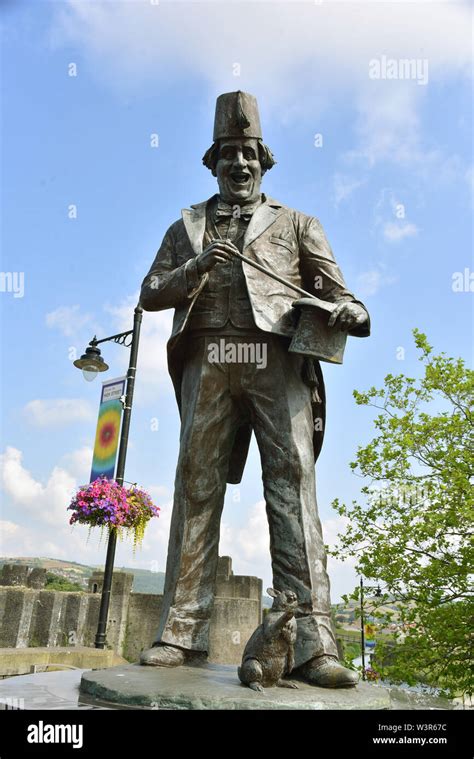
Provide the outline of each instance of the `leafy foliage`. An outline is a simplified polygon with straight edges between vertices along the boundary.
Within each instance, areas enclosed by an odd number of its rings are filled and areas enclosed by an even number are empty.
[[[347,526],[332,554],[338,558],[356,557],[359,574],[385,585],[385,592],[377,602],[379,623],[389,625],[386,603],[396,603],[401,616],[395,637],[400,644],[387,651],[382,664],[382,675],[396,682],[405,681],[412,684],[420,680],[437,685],[450,695],[472,694],[472,633],[474,614],[472,586],[473,548],[473,421],[474,373],[460,360],[434,354],[424,334],[414,329],[415,344],[420,351],[424,374],[420,379],[389,374],[382,389],[372,388],[366,392],[353,392],[358,404],[375,408],[380,412],[375,419],[376,437],[364,447],[359,447],[356,460],[350,466],[366,482],[361,489],[365,503],[352,502],[349,506],[336,500],[333,505],[340,515],[347,518]],[[358,589],[350,597],[358,599]]]
[[[46,579],[45,590],[51,590],[67,592],[84,592],[84,588],[80,585],[69,580],[59,575],[57,575],[51,572],[47,572]]]

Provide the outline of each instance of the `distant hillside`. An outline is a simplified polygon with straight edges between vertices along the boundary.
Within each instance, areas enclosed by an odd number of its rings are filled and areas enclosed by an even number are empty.
[[[62,568],[75,568],[80,571],[84,570],[88,570],[92,571],[92,568],[76,562],[59,560],[43,557],[0,557],[0,567],[6,564],[17,564],[42,567],[49,569]]]
[[[34,567],[42,567],[56,574],[80,585],[86,590],[88,581],[94,570],[103,569],[103,566],[94,566],[84,565],[76,562],[59,560],[45,557],[0,557],[0,569],[5,564],[19,564]],[[134,574],[133,591],[139,593],[162,594],[164,586],[164,572],[153,572],[149,570],[115,566],[115,571],[122,571]]]
[[[122,571],[134,574],[133,592],[142,593],[159,594],[163,594],[165,574],[164,572],[153,572],[148,570],[124,567],[116,567]]]
[[[273,603],[273,599],[270,597],[266,595],[262,595],[262,608],[271,608]]]

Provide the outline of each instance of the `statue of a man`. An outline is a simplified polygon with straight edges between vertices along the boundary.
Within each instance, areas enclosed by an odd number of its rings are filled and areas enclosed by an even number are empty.
[[[295,591],[298,600],[294,671],[305,681],[323,687],[355,686],[358,675],[340,665],[331,617],[330,594],[325,551],[316,501],[315,462],[322,442],[321,421],[324,417],[324,387],[318,361],[287,350],[297,327],[296,293],[235,256],[239,251],[286,280],[336,305],[329,321],[332,326],[360,336],[369,335],[369,316],[364,306],[349,292],[318,220],[286,206],[260,192],[262,177],[275,163],[270,149],[263,144],[256,98],[240,91],[224,94],[217,99],[213,143],[202,160],[217,178],[219,194],[182,212],[182,218],[170,226],[141,289],[141,304],[146,311],[175,308],[172,334],[168,344],[168,363],[180,411],[181,431],[162,610],[154,645],[140,655],[142,665],[175,666],[206,656],[217,566],[220,523],[227,482],[240,483],[253,430],[258,444],[269,527],[274,588]],[[224,348],[216,361],[216,345]],[[248,351],[253,344],[259,351]]]

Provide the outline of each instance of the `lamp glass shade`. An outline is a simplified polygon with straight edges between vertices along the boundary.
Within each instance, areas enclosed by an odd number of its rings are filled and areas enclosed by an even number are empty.
[[[100,351],[96,345],[89,345],[86,349],[85,353],[80,358],[73,362],[76,367],[82,370],[84,378],[88,381],[92,381],[95,377],[97,373],[107,371],[109,367],[105,362],[101,356]]]
[[[82,373],[85,380],[89,382],[93,381],[96,377],[98,373],[98,371],[95,365],[86,365],[82,367]]]

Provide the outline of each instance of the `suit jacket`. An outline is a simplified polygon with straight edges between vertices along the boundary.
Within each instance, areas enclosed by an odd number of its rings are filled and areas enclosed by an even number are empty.
[[[270,269],[284,278],[330,302],[351,301],[363,306],[346,287],[344,280],[319,221],[315,218],[294,210],[271,198],[263,196],[263,202],[252,215],[244,238],[243,254]],[[208,279],[208,273],[199,278],[196,265],[196,257],[202,250],[206,219],[206,206],[210,199],[182,211],[182,218],[170,226],[152,265],[142,284],[140,301],[144,310],[152,312],[175,307],[172,333],[167,346],[169,372],[172,379],[179,408],[181,408],[181,379],[184,359],[183,351],[176,349],[186,329],[189,316]],[[295,333],[295,310],[291,305],[298,297],[295,292],[243,262],[243,269],[256,326],[264,331],[290,337]],[[234,484],[241,481],[251,437],[251,428],[246,422],[237,431],[230,463],[227,481]],[[316,460],[321,448],[324,431],[325,406],[324,385],[319,361],[312,360],[312,374],[317,386],[313,395],[313,417],[323,419],[322,430],[316,430],[313,441]],[[350,333],[358,336],[368,336],[370,329],[368,316],[367,323]]]

